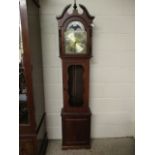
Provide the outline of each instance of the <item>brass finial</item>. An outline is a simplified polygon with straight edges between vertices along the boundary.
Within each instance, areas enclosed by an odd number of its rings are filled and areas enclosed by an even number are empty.
[[[74,5],[73,7],[76,11],[77,7],[76,0],[74,0]]]

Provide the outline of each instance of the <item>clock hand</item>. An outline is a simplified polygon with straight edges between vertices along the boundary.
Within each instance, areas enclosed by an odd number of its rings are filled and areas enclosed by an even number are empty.
[[[74,48],[74,53],[76,53],[76,43],[77,43],[75,39]]]
[[[82,52],[84,48],[81,43],[77,43],[76,45],[76,49],[77,53],[81,53]]]

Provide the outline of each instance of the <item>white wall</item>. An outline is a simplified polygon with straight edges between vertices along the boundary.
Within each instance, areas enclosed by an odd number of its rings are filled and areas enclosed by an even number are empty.
[[[134,136],[134,0],[78,0],[78,2],[86,6],[91,14],[95,16],[94,24],[95,24],[93,36],[93,57],[90,63],[90,106],[92,113],[91,136],[94,138],[111,137]],[[72,3],[74,0],[41,0],[41,10],[40,8],[41,18],[42,41],[43,55],[44,81],[45,97],[45,102],[47,117],[47,121],[48,139],[58,139],[62,137],[61,132],[61,122],[60,111],[62,107],[62,80],[61,59],[57,56],[59,55],[58,40],[58,30],[56,16],[61,14],[62,10],[68,3]]]

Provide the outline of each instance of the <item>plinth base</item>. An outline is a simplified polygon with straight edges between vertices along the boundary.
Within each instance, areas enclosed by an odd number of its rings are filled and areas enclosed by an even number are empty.
[[[73,149],[90,148],[90,119],[91,115],[90,111],[86,112],[78,112],[80,113],[73,112],[65,112],[62,108],[62,114],[61,112],[62,120],[62,138],[63,136],[62,145],[62,149]]]

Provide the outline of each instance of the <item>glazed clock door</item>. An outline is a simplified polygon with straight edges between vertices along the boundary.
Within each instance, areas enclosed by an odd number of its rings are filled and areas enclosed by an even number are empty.
[[[29,124],[29,118],[28,103],[27,86],[26,80],[25,77],[25,71],[24,60],[24,56],[23,43],[22,36],[21,21],[19,24],[19,123],[22,124]]]
[[[20,134],[25,133],[29,133],[33,131],[35,131],[35,121],[33,117],[32,110],[33,112],[33,104],[32,106],[33,101],[32,84],[32,74],[31,69],[30,54],[29,43],[28,29],[27,12],[25,13],[26,8],[25,1],[20,1],[19,14],[20,12],[19,31],[19,118]]]
[[[87,110],[88,106],[88,97],[89,91],[88,87],[89,81],[89,74],[88,63],[89,63],[86,59],[83,63],[79,60],[72,60],[63,63],[63,73],[64,81],[63,85],[64,89],[64,108],[69,111],[83,111]]]
[[[85,30],[84,25],[79,21],[73,21],[69,23],[64,34],[65,40],[64,38],[65,42],[65,54],[86,54],[87,50],[87,34]]]

